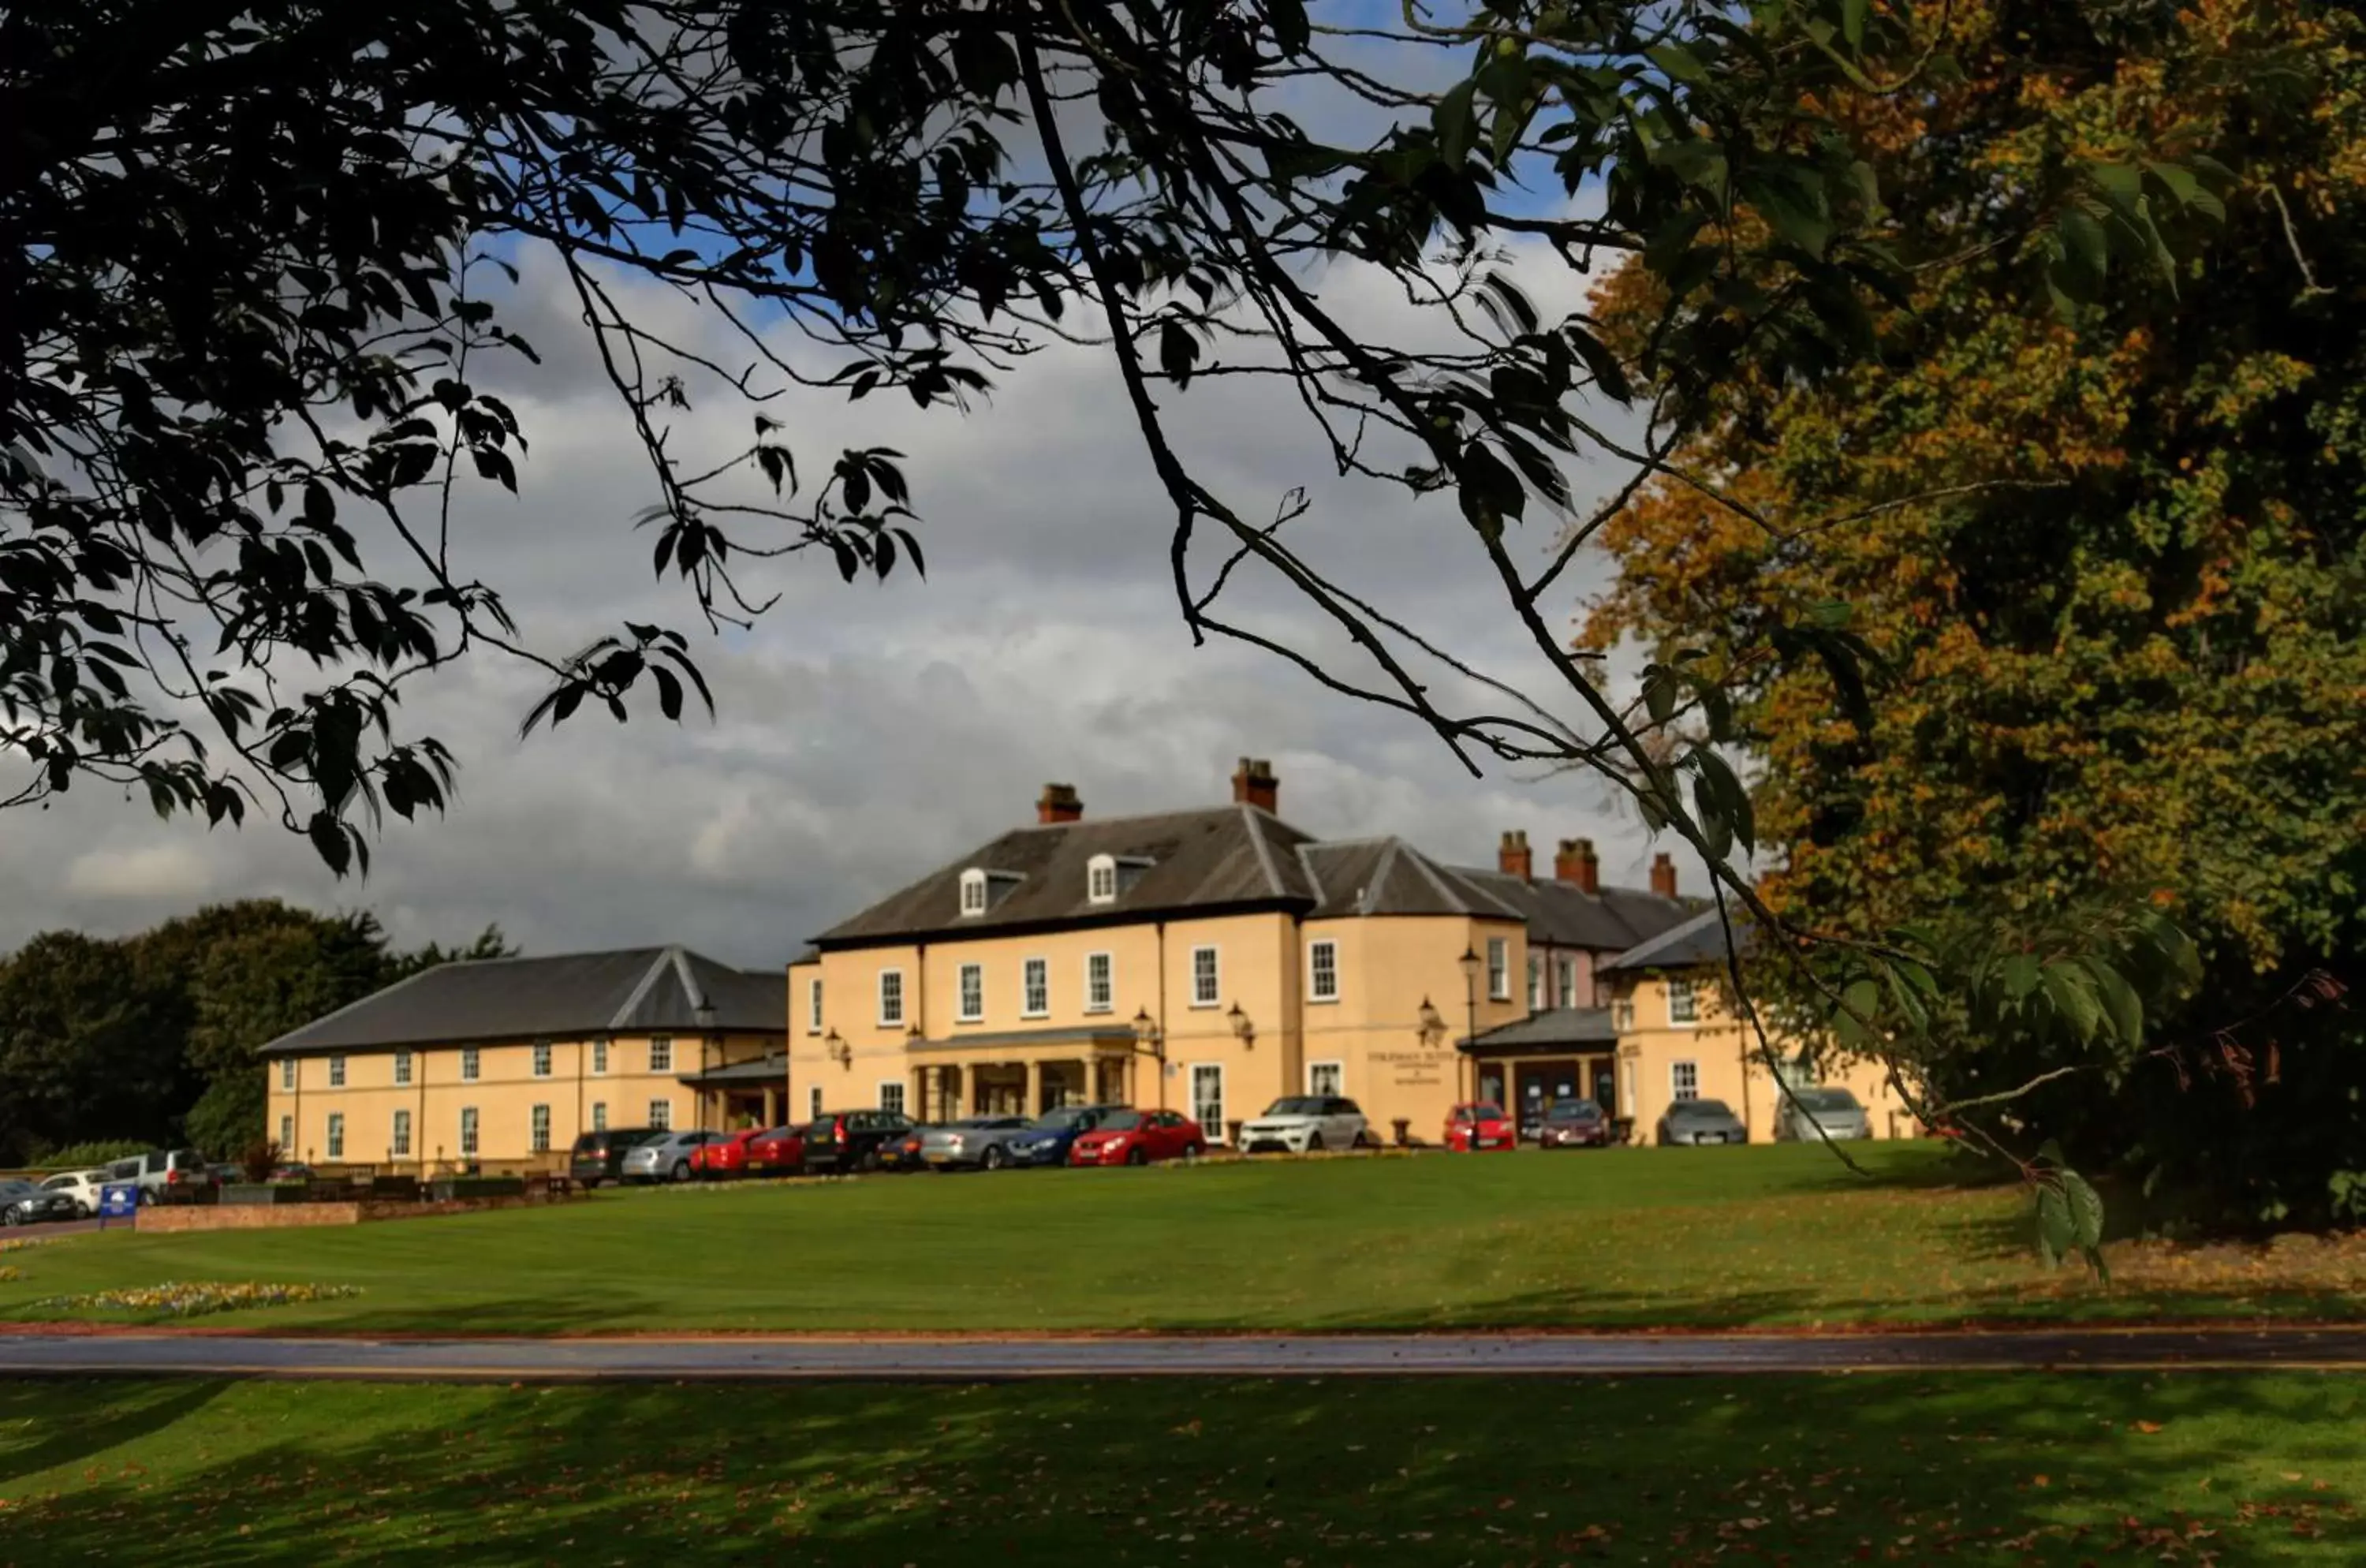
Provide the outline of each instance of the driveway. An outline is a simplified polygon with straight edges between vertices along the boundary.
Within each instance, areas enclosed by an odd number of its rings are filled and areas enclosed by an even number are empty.
[[[108,1375],[372,1379],[404,1381],[969,1381],[1102,1377],[1268,1378],[1465,1375],[1495,1378],[1887,1371],[2302,1368],[2366,1370],[2366,1328],[2079,1329],[1818,1335],[1552,1335],[886,1338],[618,1338],[393,1340],[123,1333],[0,1335],[0,1375]]]

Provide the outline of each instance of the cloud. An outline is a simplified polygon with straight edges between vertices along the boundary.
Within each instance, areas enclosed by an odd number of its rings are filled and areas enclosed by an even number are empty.
[[[158,842],[133,849],[102,849],[77,855],[66,870],[63,887],[72,894],[96,899],[148,901],[158,898],[183,901],[205,897],[214,887],[214,872],[208,857],[189,842]]]

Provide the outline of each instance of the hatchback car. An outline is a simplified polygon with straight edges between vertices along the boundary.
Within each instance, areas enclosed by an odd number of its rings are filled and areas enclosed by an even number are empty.
[[[914,1123],[900,1112],[878,1110],[826,1112],[809,1124],[804,1145],[805,1168],[810,1172],[840,1173],[878,1168],[880,1148],[884,1144],[903,1139],[914,1130]]]
[[[1468,1102],[1453,1106],[1444,1126],[1445,1147],[1453,1152],[1513,1152],[1516,1143],[1516,1128],[1501,1106],[1493,1102]]]
[[[1845,1088],[1807,1087],[1794,1089],[1778,1108],[1774,1135],[1778,1140],[1812,1142],[1869,1139],[1872,1130],[1866,1108]]]
[[[775,1176],[798,1174],[804,1168],[805,1125],[791,1124],[762,1131],[749,1140],[747,1148],[748,1173],[751,1175]]]
[[[694,1174],[702,1179],[727,1179],[748,1174],[748,1146],[765,1130],[750,1128],[724,1134],[694,1150],[690,1159]]]
[[[1209,1144],[1200,1124],[1175,1111],[1120,1111],[1104,1117],[1095,1128],[1077,1136],[1070,1147],[1070,1166],[1146,1165],[1159,1160],[1197,1156],[1206,1152]]]
[[[1591,1099],[1559,1100],[1545,1109],[1535,1142],[1542,1148],[1604,1147],[1611,1142],[1610,1121],[1599,1104]]]
[[[694,1174],[692,1159],[696,1151],[707,1144],[723,1138],[723,1134],[702,1131],[667,1131],[655,1134],[627,1150],[621,1167],[621,1179],[627,1181],[690,1181]]]
[[[39,1184],[45,1190],[62,1193],[73,1201],[75,1217],[89,1218],[96,1214],[100,1205],[103,1187],[109,1174],[104,1168],[53,1174]]]
[[[1722,1100],[1699,1099],[1676,1101],[1660,1119],[1656,1130],[1657,1142],[1663,1145],[1681,1145],[1747,1144],[1749,1135],[1745,1125]]]
[[[624,1161],[631,1149],[648,1139],[660,1135],[657,1128],[637,1127],[595,1130],[580,1134],[569,1151],[569,1174],[574,1181],[587,1188],[596,1188],[603,1181],[618,1181],[624,1179]]]
[[[1044,1113],[1026,1127],[1011,1134],[1005,1145],[1013,1167],[1064,1166],[1068,1162],[1069,1152],[1077,1138],[1098,1126],[1105,1119],[1117,1114],[1131,1114],[1131,1109],[1118,1104],[1067,1107]]]
[[[1369,1138],[1367,1119],[1354,1101],[1338,1096],[1288,1096],[1272,1102],[1262,1114],[1244,1124],[1239,1136],[1243,1153],[1279,1152],[1302,1153],[1358,1147]]]
[[[77,1217],[74,1201],[63,1192],[49,1190],[28,1180],[10,1179],[0,1182],[0,1224],[12,1227],[41,1222],[72,1220]]]
[[[987,1115],[969,1118],[942,1126],[926,1129],[921,1139],[920,1156],[933,1169],[965,1168],[1001,1169],[1015,1162],[1009,1145],[1015,1137],[1031,1133],[1036,1124],[1021,1115]]]

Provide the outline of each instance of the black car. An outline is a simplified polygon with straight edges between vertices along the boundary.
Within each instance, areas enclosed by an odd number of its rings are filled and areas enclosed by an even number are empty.
[[[1545,1111],[1534,1141],[1542,1148],[1604,1147],[1612,1142],[1611,1122],[1598,1103],[1588,1098],[1557,1100]]]
[[[915,1122],[899,1112],[877,1110],[825,1112],[811,1122],[805,1140],[805,1168],[807,1173],[839,1173],[879,1168],[882,1145],[903,1140],[915,1130]]]
[[[29,1181],[11,1179],[0,1182],[0,1224],[12,1226],[41,1222],[73,1220],[78,1216],[73,1198],[64,1192],[47,1190]]]
[[[569,1154],[569,1175],[573,1180],[588,1188],[595,1188],[603,1182],[621,1180],[621,1165],[628,1149],[659,1134],[657,1128],[640,1127],[600,1130],[582,1134],[575,1142]]]

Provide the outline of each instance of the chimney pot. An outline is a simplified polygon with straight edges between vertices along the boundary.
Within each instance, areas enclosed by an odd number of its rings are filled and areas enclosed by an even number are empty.
[[[1590,896],[1599,892],[1599,862],[1591,839],[1578,838],[1560,841],[1556,854],[1554,874],[1557,880],[1572,885]]]
[[[1270,814],[1278,814],[1278,797],[1279,783],[1268,760],[1241,757],[1232,780],[1234,803],[1254,806]]]
[[[1503,833],[1499,846],[1499,869],[1503,874],[1518,877],[1525,881],[1530,879],[1533,870],[1533,859],[1525,830],[1509,830]]]
[[[1068,784],[1046,783],[1037,804],[1039,824],[1048,825],[1073,822],[1080,819],[1083,814],[1083,805],[1075,787]]]
[[[1662,852],[1655,855],[1650,873],[1651,891],[1662,897],[1672,899],[1677,897],[1677,882],[1676,868],[1669,852]]]

